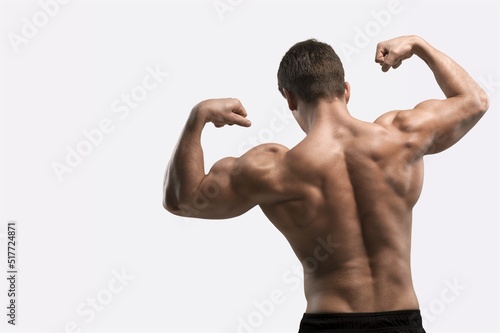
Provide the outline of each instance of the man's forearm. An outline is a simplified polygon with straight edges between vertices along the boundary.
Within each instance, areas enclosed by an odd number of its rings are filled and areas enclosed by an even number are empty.
[[[486,97],[484,92],[480,87],[470,76],[464,69],[448,56],[441,52],[419,37],[415,37],[414,53],[425,61],[434,74],[436,81],[447,98],[459,96],[468,97],[475,100],[481,100]]]
[[[178,205],[192,196],[205,175],[203,151],[201,145],[201,134],[205,124],[205,121],[195,107],[191,113],[186,123],[167,170],[164,183],[165,199],[164,205],[172,209],[178,208]]]

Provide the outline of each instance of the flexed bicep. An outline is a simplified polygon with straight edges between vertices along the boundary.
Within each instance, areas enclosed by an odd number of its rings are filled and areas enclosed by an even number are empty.
[[[398,112],[393,119],[393,125],[402,131],[409,135],[421,155],[438,153],[447,149],[457,142],[477,123],[485,112],[477,112],[478,108],[474,100],[469,100],[457,97],[452,97],[445,100],[431,100],[425,101],[419,104],[413,109]]]
[[[407,134],[406,138],[420,155],[437,153],[450,147],[463,137],[477,122],[487,110],[489,104],[487,95],[484,91],[470,76],[464,69],[449,57],[435,48],[418,36],[404,36],[377,44],[376,61],[381,65],[383,71],[387,71],[390,67],[397,68],[401,62],[414,54],[423,59],[432,71],[437,83],[446,97],[446,100],[429,100],[421,103],[411,110],[401,111],[391,114],[392,125]],[[382,121],[388,117],[382,117]]]
[[[265,144],[253,148],[239,158],[228,157],[218,161],[202,179],[199,186],[193,191],[188,200],[184,201],[174,213],[185,216],[209,219],[225,219],[239,216],[257,205],[266,204],[284,200],[290,193],[283,188],[285,183],[282,178],[287,175],[286,166],[283,160],[288,148],[275,144]]]
[[[241,215],[256,205],[248,196],[241,194],[241,189],[236,188],[241,185],[237,178],[244,177],[239,170],[241,167],[241,162],[238,158],[227,157],[215,163],[207,174],[203,176],[198,186],[195,188],[173,207],[170,207],[170,212],[176,215],[188,217],[208,219],[223,219],[235,217]]]
[[[242,186],[247,186],[244,178],[242,182],[240,178],[247,176],[241,173],[242,162],[239,158],[227,157],[215,163],[208,173],[202,180],[198,188],[194,191],[191,202],[185,203],[185,208],[189,208],[189,212],[188,216],[193,217],[209,219],[223,219],[235,217],[244,213],[256,205],[255,201],[243,191]]]

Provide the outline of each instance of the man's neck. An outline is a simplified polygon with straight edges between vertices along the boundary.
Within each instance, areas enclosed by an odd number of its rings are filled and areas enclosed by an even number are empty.
[[[314,105],[299,105],[299,111],[304,119],[304,130],[308,135],[318,131],[327,131],[338,132],[347,128],[350,128],[355,120],[349,113],[345,101],[338,99],[331,101],[320,101]]]

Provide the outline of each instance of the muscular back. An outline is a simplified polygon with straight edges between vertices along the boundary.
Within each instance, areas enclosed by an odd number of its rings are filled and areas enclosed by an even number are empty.
[[[262,210],[287,239],[304,267],[306,298],[308,302],[307,312],[364,312],[419,308],[412,286],[410,267],[411,211],[421,191],[423,176],[422,158],[400,131],[381,123],[372,124],[356,121],[353,129],[335,133],[325,130],[310,133],[305,140],[289,151],[283,147],[270,145],[259,148],[265,150],[274,150],[279,162],[273,169],[273,176],[280,191],[286,192],[290,199],[280,202],[261,206]]]
[[[351,117],[347,109],[351,86],[344,82],[344,95],[338,98],[318,98],[312,102],[304,101],[283,87],[283,94],[299,125],[307,134],[306,138],[291,150],[276,144],[258,146],[238,158],[227,157],[219,161],[205,175],[201,135],[205,124],[211,122],[217,127],[228,125],[250,126],[246,110],[236,98],[200,101],[192,110],[167,170],[164,183],[164,207],[174,214],[209,219],[221,219],[239,216],[257,204],[288,240],[303,266],[307,312],[375,312],[418,308],[418,302],[413,289],[410,267],[412,209],[420,194],[423,180],[423,156],[440,152],[454,145],[476,124],[488,108],[488,97],[475,81],[453,60],[417,36],[402,36],[378,44],[375,59],[384,72],[400,66],[402,62],[415,54],[428,65],[446,98],[442,100],[432,99],[419,103],[413,109],[386,113],[373,123],[366,123]]]

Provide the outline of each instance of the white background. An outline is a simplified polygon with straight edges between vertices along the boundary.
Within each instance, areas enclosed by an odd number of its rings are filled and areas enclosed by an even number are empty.
[[[220,0],[232,10],[217,12],[214,1],[73,1],[64,5],[30,38],[16,48],[11,41],[13,34],[22,36],[22,27],[43,9],[37,1],[3,1],[1,5],[1,163],[0,268],[0,331],[9,332],[296,332],[305,306],[298,263],[284,237],[267,221],[258,208],[240,217],[224,221],[193,220],[176,217],[164,211],[161,204],[163,172],[191,107],[201,100],[214,97],[240,97],[254,125],[250,128],[206,128],[203,139],[207,167],[226,155],[238,156],[255,142],[276,141],[292,146],[304,137],[297,124],[287,118],[285,101],[277,91],[276,72],[282,56],[294,42],[313,37],[333,45],[342,60],[353,92],[349,108],[354,116],[371,121],[386,110],[410,108],[424,99],[444,97],[424,63],[418,58],[407,60],[400,69],[384,74],[373,60],[376,42],[400,35],[418,34],[452,57],[486,88],[491,98],[490,111],[462,141],[444,153],[426,158],[426,179],[421,199],[415,208],[412,263],[415,285],[428,332],[500,332],[499,208],[499,37],[499,1],[433,1],[401,0],[391,15],[378,24],[372,12],[389,11],[389,1],[308,1]],[[7,324],[6,238],[7,221],[18,220],[18,317],[16,327]],[[59,181],[53,169],[54,162],[65,163],[67,147],[74,148],[86,139],[81,132],[93,130],[107,117],[114,127],[81,163]],[[111,105],[140,85],[149,67],[158,68],[170,75],[122,120]],[[282,293],[281,302],[262,312],[255,304],[269,304],[271,292]],[[132,278],[123,285],[114,280],[113,272],[124,272]],[[96,297],[106,304],[95,311],[86,303]],[[463,288],[452,293],[447,284],[457,283]],[[120,287],[120,292],[110,293],[109,284]],[[372,35],[361,41],[360,33]]]

